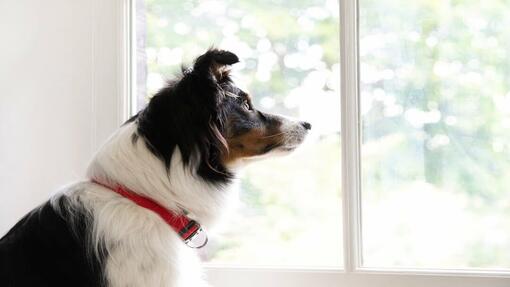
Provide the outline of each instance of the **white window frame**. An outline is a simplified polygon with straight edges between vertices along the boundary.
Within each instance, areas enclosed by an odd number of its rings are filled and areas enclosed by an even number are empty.
[[[362,266],[361,231],[361,220],[360,147],[361,143],[359,103],[358,10],[358,0],[340,0],[340,6],[341,111],[342,141],[342,166],[344,265],[343,269],[305,269],[268,267],[260,268],[206,264],[206,273],[212,285],[227,287],[276,286],[280,287],[345,286],[367,287],[376,286],[407,287],[453,287],[506,287],[510,286],[510,272],[506,270],[496,270],[492,271],[469,269],[447,270],[388,268],[367,268]],[[134,0],[114,0],[108,1],[94,0],[97,33],[95,39],[97,67],[95,77],[97,95],[112,94],[109,99],[99,98],[96,105],[96,142],[101,142],[114,128],[103,123],[118,124],[126,120],[134,110],[134,88],[136,69],[133,59],[135,50],[134,19],[135,8]],[[106,65],[101,63],[112,63],[112,56],[115,60],[115,65]],[[310,242],[310,244],[320,244],[320,242]]]
[[[94,121],[92,145],[95,152],[99,149],[104,141],[132,114],[132,83],[134,68],[131,61],[133,57],[132,46],[133,48],[132,18],[131,13],[133,12],[131,0],[91,0],[92,9],[93,29],[93,58],[94,62],[93,89],[93,111],[90,119]]]

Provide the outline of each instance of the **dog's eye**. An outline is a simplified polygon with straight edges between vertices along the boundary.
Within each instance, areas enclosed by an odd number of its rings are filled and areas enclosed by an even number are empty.
[[[249,101],[244,100],[246,101],[243,101],[242,107],[247,110],[251,110],[250,106],[248,102]]]

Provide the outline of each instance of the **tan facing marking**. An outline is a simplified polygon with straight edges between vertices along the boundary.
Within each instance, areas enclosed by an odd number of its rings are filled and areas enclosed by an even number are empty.
[[[227,139],[229,150],[228,154],[223,157],[223,163],[226,164],[231,163],[239,159],[252,157],[263,154],[267,146],[275,144],[279,144],[283,140],[283,135],[277,132],[273,133],[268,132],[263,128],[255,128],[246,133],[237,137]]]

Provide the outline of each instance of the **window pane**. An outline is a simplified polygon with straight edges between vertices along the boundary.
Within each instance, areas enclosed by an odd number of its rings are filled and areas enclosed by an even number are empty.
[[[455,268],[471,267],[482,268],[510,268],[510,51],[510,20],[508,13],[510,3],[505,0],[472,1],[405,0],[360,0],[361,111],[363,123],[362,170],[363,200],[363,261],[365,266]]]
[[[258,265],[320,267],[338,267],[342,262],[340,178],[340,126],[338,4],[335,0],[287,0],[187,1],[148,0],[137,2],[138,60],[138,109],[143,106],[147,98],[161,87],[167,79],[179,73],[182,63],[188,63],[212,45],[233,51],[240,56],[242,62],[233,66],[235,79],[250,91],[258,108],[271,113],[279,113],[311,121],[313,128],[309,140],[301,150],[288,157],[269,160],[251,165],[244,171],[239,188],[241,202],[237,212],[227,218],[217,237],[213,238],[203,256],[209,262]]]

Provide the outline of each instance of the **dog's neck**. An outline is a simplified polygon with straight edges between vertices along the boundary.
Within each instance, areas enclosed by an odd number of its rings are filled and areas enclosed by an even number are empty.
[[[175,149],[169,169],[167,170],[162,161],[149,151],[143,139],[133,140],[133,136],[136,132],[136,123],[132,122],[121,127],[96,154],[88,168],[87,174],[89,178],[111,186],[121,185],[143,196],[150,198],[170,210],[179,213],[186,211],[190,217],[206,227],[210,227],[228,203],[235,195],[229,191],[229,184],[214,184],[207,182],[199,177],[192,166],[183,166],[179,148]]]

